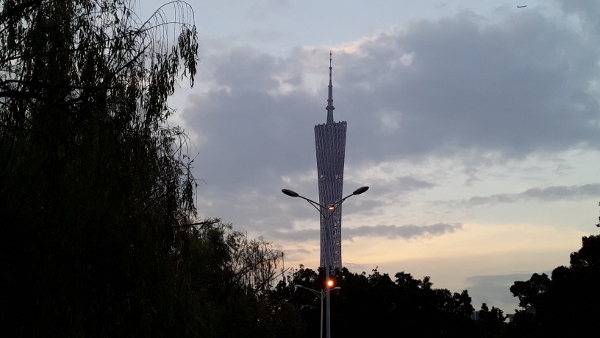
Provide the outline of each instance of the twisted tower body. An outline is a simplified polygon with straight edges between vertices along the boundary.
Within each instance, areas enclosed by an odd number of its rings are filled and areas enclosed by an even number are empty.
[[[332,113],[334,109],[332,95],[332,69],[330,52],[329,82],[328,91],[327,119],[325,124],[315,125],[315,136],[319,197],[319,203],[323,206],[329,206],[342,199],[343,189],[343,178],[347,123],[344,121],[334,122]],[[320,265],[324,267],[337,268],[342,269],[341,250],[341,226],[342,208],[341,205],[324,213],[327,217],[321,215],[320,222]]]

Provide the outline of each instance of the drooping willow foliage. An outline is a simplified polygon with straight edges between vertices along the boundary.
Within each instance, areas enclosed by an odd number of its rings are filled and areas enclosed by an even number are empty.
[[[194,181],[185,157],[185,135],[177,128],[168,127],[166,120],[170,113],[167,101],[180,77],[188,76],[192,84],[196,69],[198,44],[191,10],[186,3],[177,1],[161,7],[149,20],[143,21],[132,11],[133,1],[97,1],[4,0],[0,14],[0,214],[2,232],[1,283],[8,300],[2,316],[20,324],[19,331],[32,322],[41,323],[41,328],[76,334],[91,328],[111,328],[105,333],[122,332],[118,325],[132,320],[150,324],[155,291],[144,287],[158,281],[142,280],[166,272],[168,255],[176,249],[174,239],[192,222],[196,212],[192,197]],[[175,13],[175,21],[166,21],[166,11]]]
[[[195,212],[191,197],[193,179],[188,174],[181,147],[185,139],[180,129],[166,127],[166,119],[171,112],[166,99],[173,93],[177,77],[189,75],[192,83],[196,70],[197,41],[195,27],[186,4],[178,1],[168,4],[180,15],[175,22],[163,21],[166,6],[155,12],[151,19],[143,22],[131,11],[132,3],[128,1],[23,1],[1,1],[0,26],[0,115],[1,158],[0,173],[3,183],[3,196],[15,218],[34,223],[49,221],[49,216],[58,215],[60,206],[81,204],[78,217],[87,218],[125,208],[128,213],[156,213],[156,217],[169,217],[169,224],[186,222]],[[41,205],[52,199],[52,205]],[[133,195],[135,200],[123,201]]]
[[[273,270],[282,260],[282,254],[276,250],[267,250],[254,262],[250,257],[268,244],[230,236],[220,222],[213,220],[198,222],[193,197],[196,185],[190,170],[186,135],[178,128],[168,126],[167,119],[172,112],[167,103],[178,82],[185,79],[192,85],[196,71],[198,43],[192,8],[183,1],[172,1],[159,8],[147,19],[141,19],[133,9],[144,4],[125,0],[0,0],[0,317],[3,323],[2,333],[12,336],[236,336],[231,319],[217,317],[216,313],[239,314],[239,299],[245,299],[246,317],[236,319],[238,328],[250,332],[244,323],[263,323],[254,327],[264,333],[268,320],[258,321],[257,317],[273,311],[259,311],[259,289],[270,282],[257,277],[274,278]],[[240,294],[227,292],[227,285]],[[254,263],[258,264],[254,269],[244,269]]]

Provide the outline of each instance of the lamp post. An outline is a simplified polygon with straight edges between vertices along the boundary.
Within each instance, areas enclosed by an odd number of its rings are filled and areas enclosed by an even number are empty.
[[[349,195],[331,204],[326,207],[317,202],[300,195],[295,191],[288,189],[282,189],[282,192],[286,195],[292,197],[298,197],[305,200],[319,212],[324,219],[328,219],[332,214],[333,210],[342,204],[347,199],[352,196],[361,194],[367,191],[370,188],[367,186],[363,186],[353,191],[353,192]],[[327,286],[324,291],[326,299],[326,337],[331,338],[330,321],[330,290]],[[326,280],[330,280],[330,262],[326,261],[325,267],[326,271]],[[330,254],[327,251],[325,255],[327,261]],[[324,250],[328,250],[328,246],[326,245]],[[325,236],[327,236],[328,231],[325,231]],[[325,243],[328,243],[328,238],[326,238]]]
[[[326,294],[326,293],[325,289],[320,289],[322,290],[321,291],[313,290],[315,289],[305,287],[301,285],[294,285],[295,288],[300,288],[305,289],[315,294],[320,299],[321,303],[320,327],[320,337],[322,338],[323,336],[323,299],[325,298]],[[337,290],[342,289],[338,286],[331,289],[332,290]],[[325,288],[329,291],[329,286]]]

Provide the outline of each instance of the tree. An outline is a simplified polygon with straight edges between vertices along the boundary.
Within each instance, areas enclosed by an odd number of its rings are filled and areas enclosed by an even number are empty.
[[[195,298],[189,300],[194,307],[190,314],[201,318],[206,325],[201,332],[203,336],[224,337],[275,337],[279,336],[292,337],[296,336],[301,332],[300,317],[295,308],[286,302],[278,302],[269,295],[274,292],[273,283],[274,279],[282,275],[282,270],[277,268],[283,263],[283,253],[261,239],[250,240],[242,232],[232,231],[231,224],[223,224],[219,219],[211,219],[201,222],[189,232],[182,243],[179,272],[185,282],[180,284],[188,286],[194,291],[189,293]]]
[[[440,337],[456,336],[465,337],[477,337],[479,333],[478,328],[470,319],[473,309],[470,298],[466,290],[461,293],[452,293],[445,289],[433,289],[431,279],[426,276],[421,280],[413,278],[409,273],[401,272],[397,273],[394,280],[387,274],[374,269],[370,275],[364,273],[353,273],[345,268],[331,272],[341,290],[331,291],[331,329],[335,336],[411,336]],[[305,325],[305,337],[312,337],[319,331],[320,307],[320,299],[306,290],[295,290],[293,286],[297,284],[320,291],[324,286],[324,270],[316,271],[302,267],[289,275],[279,283],[272,296],[291,303],[299,310]]]
[[[516,281],[510,289],[514,296],[518,297],[519,301],[519,306],[527,309],[538,306],[542,303],[547,291],[549,287],[550,280],[545,273],[540,274],[534,273],[528,281]]]
[[[167,97],[173,93],[178,78],[188,76],[192,85],[196,69],[198,44],[191,9],[185,2],[175,1],[158,9],[148,20],[142,20],[132,11],[134,1],[122,0],[99,1],[3,0],[0,15],[0,215],[2,234],[0,241],[0,287],[2,294],[1,316],[5,325],[2,330],[9,336],[50,335],[147,336],[170,330],[177,333],[181,328],[176,317],[182,314],[177,298],[187,296],[174,288],[177,278],[174,261],[180,248],[176,240],[188,231],[196,213],[193,201],[194,180],[190,172],[191,161],[185,152],[186,138],[181,129],[169,127],[166,122],[172,111],[167,105]],[[164,21],[168,9],[176,15],[175,21]]]
[[[483,303],[479,313],[478,323],[481,328],[481,337],[497,337],[502,335],[506,324],[504,322],[505,318],[502,310],[492,306],[491,311],[485,302]]]
[[[529,281],[516,281],[510,289],[515,297],[519,297],[520,305],[524,310],[517,311],[511,333],[515,335],[536,337],[540,336],[562,336],[579,337],[600,329],[597,319],[600,315],[600,310],[597,305],[600,298],[600,292],[598,288],[600,281],[600,235],[582,237],[582,246],[580,250],[571,254],[570,267],[560,266],[553,270],[550,278],[545,274],[534,273]]]

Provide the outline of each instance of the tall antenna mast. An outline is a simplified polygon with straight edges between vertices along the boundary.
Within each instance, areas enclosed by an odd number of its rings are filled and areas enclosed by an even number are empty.
[[[333,116],[333,111],[335,108],[333,105],[332,90],[333,92],[332,79],[332,53],[330,50],[330,59],[329,76],[328,97],[328,105],[326,108],[327,112],[327,124],[332,124],[334,123]]]

